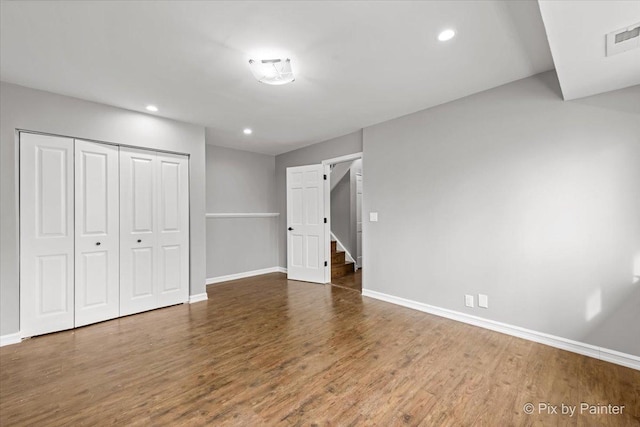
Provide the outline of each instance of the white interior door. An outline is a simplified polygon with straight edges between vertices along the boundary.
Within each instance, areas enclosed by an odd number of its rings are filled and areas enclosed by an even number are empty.
[[[74,210],[73,139],[25,133],[20,133],[20,294],[21,334],[26,337],[67,329],[74,328]]]
[[[287,257],[288,279],[321,283],[325,283],[325,251],[324,194],[323,165],[311,165],[287,168]]]
[[[157,308],[158,266],[157,241],[157,189],[156,185],[157,163],[157,156],[155,152],[121,147],[120,152],[120,315],[122,316]]]
[[[119,167],[118,146],[75,140],[75,327],[119,317],[119,310]]]
[[[356,247],[356,263],[358,268],[362,268],[362,193],[362,175],[357,173],[356,178]]]
[[[189,293],[189,201],[188,182],[189,176],[187,156],[158,153],[157,158],[158,196],[158,223],[158,255],[159,259],[158,286],[158,306],[164,306],[187,302]]]

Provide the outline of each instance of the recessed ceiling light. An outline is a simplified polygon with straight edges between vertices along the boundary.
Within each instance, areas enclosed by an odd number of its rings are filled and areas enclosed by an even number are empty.
[[[146,108],[146,110],[153,112],[157,112],[158,110],[158,108],[156,106],[152,105],[147,105]]]
[[[245,128],[243,131],[244,134],[247,135],[253,134],[252,133],[252,129],[248,128]]]
[[[281,85],[293,82],[295,78],[292,71],[290,59],[269,59],[255,60],[251,59],[249,62],[251,70],[255,78],[260,82],[271,85]]]
[[[447,41],[451,39],[455,36],[455,31],[451,29],[449,29],[442,31],[438,36],[438,40],[441,41]]]

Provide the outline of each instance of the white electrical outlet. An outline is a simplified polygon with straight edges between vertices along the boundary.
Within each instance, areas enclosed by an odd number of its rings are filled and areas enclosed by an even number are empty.
[[[472,295],[467,295],[469,294],[465,295],[465,306],[473,308],[474,306],[474,296]]]
[[[369,216],[370,218],[370,222],[377,222],[378,220],[378,213],[376,212],[370,212]]]
[[[488,296],[483,294],[478,294],[478,306],[484,308],[488,308]]]

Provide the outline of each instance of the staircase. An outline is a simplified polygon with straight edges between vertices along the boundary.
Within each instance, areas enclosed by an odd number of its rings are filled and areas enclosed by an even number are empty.
[[[337,251],[336,241],[331,241],[331,280],[336,279],[344,276],[350,273],[354,272],[354,263],[345,261],[345,251]]]

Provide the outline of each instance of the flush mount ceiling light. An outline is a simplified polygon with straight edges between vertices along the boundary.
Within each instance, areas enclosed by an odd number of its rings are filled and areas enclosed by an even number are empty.
[[[251,59],[249,62],[251,70],[255,78],[260,82],[272,85],[281,85],[289,83],[295,80],[291,67],[290,59],[271,59],[255,60]]]
[[[153,112],[157,112],[158,110],[158,108],[156,106],[152,105],[148,105],[144,108],[146,108],[146,110]]]
[[[443,31],[438,35],[438,40],[441,41],[447,41],[452,39],[455,35],[455,31],[451,29],[447,29]]]
[[[252,129],[248,128],[245,128],[243,131],[244,134],[247,135],[253,134],[252,133]]]

